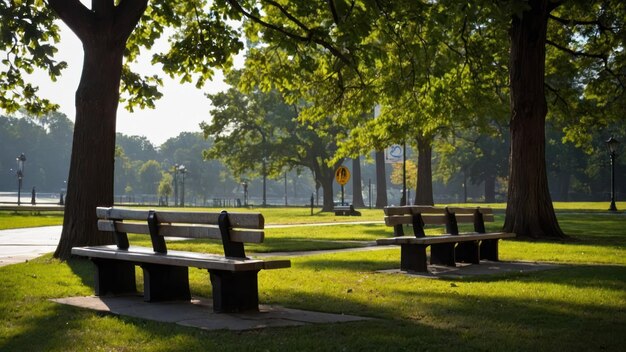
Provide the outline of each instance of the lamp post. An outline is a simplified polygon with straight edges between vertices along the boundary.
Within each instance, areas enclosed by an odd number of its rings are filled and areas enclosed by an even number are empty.
[[[18,189],[18,200],[17,202],[18,206],[21,205],[21,193],[22,181],[24,174],[24,164],[26,160],[24,153],[20,153],[22,154],[20,156],[16,158],[17,166]]]
[[[173,173],[174,193],[174,205],[175,207],[178,206],[178,186],[177,177],[179,165],[175,163],[173,169]]]
[[[610,157],[611,167],[611,202],[610,206],[608,210],[611,211],[617,211],[615,200],[615,159],[617,150],[619,143],[614,137],[610,137],[606,142]]]
[[[177,170],[181,173],[182,177],[182,181],[181,196],[180,206],[183,207],[185,206],[185,175],[188,171],[184,165],[180,165]]]

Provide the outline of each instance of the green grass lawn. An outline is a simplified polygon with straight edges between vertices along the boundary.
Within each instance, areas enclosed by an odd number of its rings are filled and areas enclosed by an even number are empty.
[[[457,351],[616,351],[623,349],[626,325],[626,218],[621,214],[579,213],[574,210],[557,214],[562,228],[573,237],[570,241],[555,242],[501,241],[500,253],[501,260],[544,261],[561,264],[557,269],[528,273],[513,273],[461,279],[432,279],[377,272],[399,267],[399,249],[395,247],[373,251],[319,254],[292,258],[292,268],[261,271],[259,289],[261,303],[295,308],[367,316],[379,319],[366,322],[266,329],[242,332],[216,331],[210,332],[169,324],[109,315],[52,303],[51,298],[93,294],[93,269],[87,260],[55,261],[48,256],[20,264],[0,267],[0,351],[85,351],[356,351],[444,350]],[[247,247],[250,252],[318,249],[335,244],[339,246],[354,245],[349,241],[371,241],[383,236],[391,236],[391,229],[379,224],[301,227],[266,229],[266,244]],[[211,297],[208,273],[193,268],[190,272],[191,290],[194,295]],[[207,242],[174,244],[182,248],[220,252],[220,246]],[[300,216],[295,212],[282,217],[297,222]],[[498,215],[492,229],[500,227],[504,216]],[[429,228],[430,233],[439,232],[439,228]]]
[[[0,211],[0,230],[18,228],[36,227],[43,226],[61,225],[63,222],[63,214],[60,212],[47,212],[39,214],[33,214],[26,212],[21,212],[17,213],[8,211]]]

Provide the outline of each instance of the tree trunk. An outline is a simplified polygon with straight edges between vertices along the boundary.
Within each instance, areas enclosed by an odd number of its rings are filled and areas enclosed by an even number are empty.
[[[484,181],[484,186],[485,202],[487,203],[491,203],[495,202],[495,187],[496,181],[495,183],[496,178],[494,174],[487,174]]]
[[[558,178],[559,182],[558,189],[558,197],[560,201],[565,201],[565,202],[569,200],[569,191],[571,180],[571,176],[569,172],[565,171],[560,173]]]
[[[334,180],[334,170],[324,166],[321,169],[321,176],[319,181],[322,186],[323,192],[323,203],[322,212],[332,212],[334,208],[334,192],[333,188]]]
[[[416,138],[418,149],[418,159],[417,186],[415,200],[415,205],[434,205],[432,181],[432,170],[431,166],[432,156],[432,138],[420,136]]]
[[[362,178],[361,173],[360,156],[352,160],[352,176],[353,196],[352,203],[355,208],[364,208],[365,206],[362,194]]]
[[[387,193],[386,180],[385,163],[384,158],[384,151],[375,151],[376,169],[376,200],[375,207],[380,209],[388,205]]]
[[[529,8],[522,15],[513,17],[510,32],[511,46],[510,55],[511,110],[510,132],[511,136],[510,163],[508,197],[504,231],[515,233],[519,236],[538,238],[546,237],[561,238],[565,237],[557,222],[548,187],[545,159],[545,121],[547,107],[544,90],[545,62],[545,49],[549,0],[529,0]]]
[[[77,35],[83,44],[84,54],[83,68],[75,99],[76,112],[70,168],[62,234],[54,256],[61,259],[68,259],[71,255],[71,248],[75,246],[110,244],[114,242],[113,235],[105,235],[97,231],[96,206],[113,206],[116,115],[119,99],[119,91],[125,43],[147,5],[147,0],[131,2],[122,2],[117,7],[112,0],[93,0],[91,12],[79,2],[71,2],[50,0],[49,4]]]

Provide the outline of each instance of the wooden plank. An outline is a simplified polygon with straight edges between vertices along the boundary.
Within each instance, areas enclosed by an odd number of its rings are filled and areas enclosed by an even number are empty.
[[[156,212],[159,222],[172,223],[186,223],[209,224],[217,224],[220,212],[188,212],[157,210]],[[145,210],[124,208],[118,208],[98,207],[96,210],[98,218],[103,219],[132,220],[142,221],[147,219],[149,210]],[[234,213],[228,212],[229,220],[233,227],[260,229],[264,228],[264,219],[262,213]]]
[[[449,212],[454,213],[457,215],[464,214],[469,215],[473,215],[478,208],[479,212],[483,214],[484,215],[494,214],[491,208],[471,207],[450,207],[448,208]]]
[[[385,225],[390,226],[412,224],[412,215],[399,215],[395,216],[385,216]],[[443,215],[422,215],[422,217],[424,224],[433,225],[441,225],[446,224],[446,217]]]
[[[290,267],[290,260],[284,260],[235,259],[226,257],[219,255],[180,251],[170,251],[166,254],[161,254],[153,252],[152,248],[131,246],[128,250],[118,250],[116,246],[113,245],[109,246],[81,247],[72,247],[72,254],[94,258],[112,259],[132,262],[137,263],[147,263],[179,266],[194,267],[211,270],[222,270],[238,272],[256,270],[285,268]]]
[[[378,239],[376,241],[378,245],[390,245],[413,244],[418,244],[427,245],[441,243],[453,243],[469,241],[476,241],[492,239],[496,239],[513,238],[517,236],[513,233],[488,233],[484,234],[472,233],[463,233],[465,234],[453,235],[431,236],[418,238],[409,236],[396,237],[392,238]]]
[[[418,213],[440,214],[444,214],[445,212],[444,208],[436,208],[432,206],[396,206],[392,207],[385,207],[384,210],[385,214],[390,216],[393,215],[401,215]]]
[[[198,225],[181,225],[159,224],[159,235],[167,237],[198,238],[221,240],[221,234],[218,226]],[[147,222],[142,223],[132,222],[123,222],[111,220],[98,220],[98,229],[101,231],[114,232],[112,231],[139,234],[149,234],[149,230]],[[262,243],[264,240],[264,231],[241,229],[231,229],[230,236],[232,242],[253,243]]]
[[[412,215],[395,215],[393,216],[387,216],[384,218],[386,226],[405,225],[412,224]],[[422,218],[425,224],[432,225],[446,225],[446,215],[438,215],[422,214]],[[473,214],[456,214],[457,223],[473,223],[474,219]],[[494,222],[494,215],[483,215],[483,220],[486,222]]]
[[[421,206],[395,206],[393,207],[385,207],[384,210],[385,214],[389,216],[396,215],[403,215],[419,213],[423,214],[431,214],[435,215],[440,214],[445,214],[445,207]],[[448,212],[454,213],[458,215],[463,214],[474,214],[477,208],[483,215],[492,215],[494,211],[490,208],[474,207],[448,207]]]

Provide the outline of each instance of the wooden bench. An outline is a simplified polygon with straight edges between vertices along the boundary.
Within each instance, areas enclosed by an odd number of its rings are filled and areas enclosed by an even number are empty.
[[[137,291],[135,279],[135,265],[142,266],[144,282],[144,301],[191,300],[189,287],[188,268],[193,267],[209,270],[212,287],[213,307],[214,312],[227,312],[258,311],[258,272],[263,269],[273,269],[290,267],[290,260],[259,260],[246,257],[243,243],[261,243],[264,239],[264,217],[259,213],[228,213],[184,212],[141,210],[97,207],[98,230],[114,233],[117,245],[82,247],[72,247],[72,254],[89,257],[96,266],[95,287],[95,295],[135,293]],[[196,238],[221,240],[225,255],[167,250],[165,236],[192,239]],[[127,233],[146,234],[150,236],[152,248],[129,245]]]
[[[500,232],[486,233],[484,222],[495,220],[491,208],[438,208],[430,206],[399,206],[397,207],[385,207],[385,222],[387,226],[394,226],[394,238],[377,239],[377,245],[401,245],[401,271],[428,272],[427,265],[426,247],[431,246],[430,263],[451,266],[456,266],[456,262],[479,264],[481,259],[498,261],[498,240],[515,237],[515,233],[506,233]],[[439,236],[425,236],[424,229],[425,224],[446,225],[446,234]],[[458,223],[473,223],[475,232],[469,233],[459,233]],[[413,236],[404,236],[403,226],[412,224]]]
[[[333,210],[336,216],[361,216],[360,212],[354,209],[353,205],[349,205],[345,206],[335,206]]]

